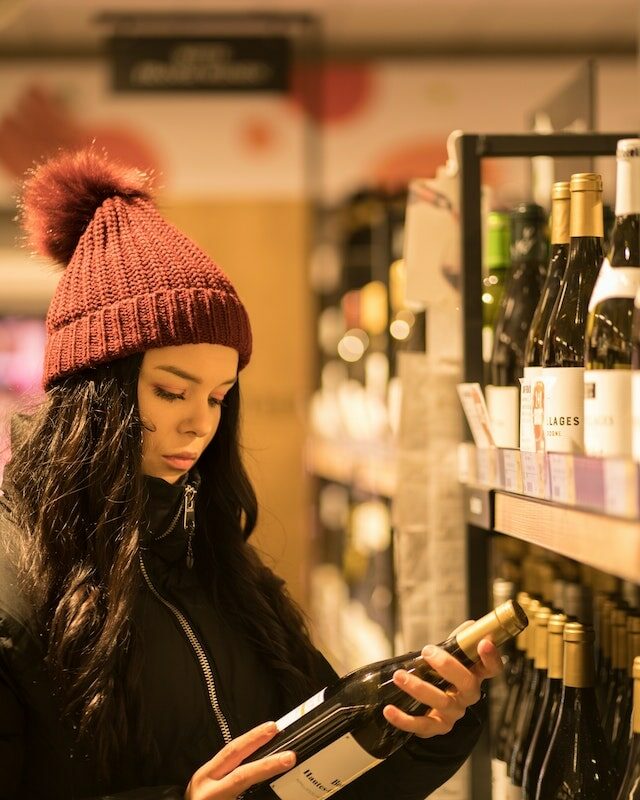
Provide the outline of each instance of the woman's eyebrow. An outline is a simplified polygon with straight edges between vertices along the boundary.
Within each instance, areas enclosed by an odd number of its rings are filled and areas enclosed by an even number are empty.
[[[166,371],[183,379],[194,383],[200,385],[202,384],[202,379],[192,375],[177,367],[169,365],[163,365],[156,368]],[[223,386],[232,385],[236,382],[236,378],[234,377],[222,382],[217,386]]]

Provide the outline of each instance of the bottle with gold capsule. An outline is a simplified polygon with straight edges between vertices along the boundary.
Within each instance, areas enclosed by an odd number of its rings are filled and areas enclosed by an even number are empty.
[[[571,196],[570,225],[571,242],[565,276],[550,319],[543,350],[544,426],[545,450],[552,452],[582,453],[584,449],[584,367],[585,333],[589,301],[603,261],[602,243],[603,237],[602,177],[594,173],[580,173],[571,176],[570,187]]]
[[[563,632],[567,619],[564,613],[550,615],[547,625],[547,675],[542,703],[524,767],[522,783],[522,800],[534,800],[538,779],[555,725],[562,695],[563,657]]]
[[[569,621],[564,628],[563,637],[564,643],[563,688],[557,720],[548,750],[542,768],[536,791],[536,800],[611,800],[615,791],[615,781],[609,748],[604,735],[595,693],[594,632],[592,627]]]
[[[629,696],[627,702],[626,714],[620,723],[617,736],[612,743],[612,748],[614,759],[614,764],[619,775],[624,775],[631,743],[631,738],[629,726],[633,705],[634,665],[636,658],[640,656],[640,615],[629,615],[627,628],[628,634],[627,638],[628,678]]]
[[[633,710],[631,732],[631,739],[626,766],[620,789],[617,795],[617,800],[640,800],[640,657],[635,657],[632,671],[633,679]]]
[[[613,615],[612,646],[612,689],[609,707],[604,719],[604,726],[605,734],[612,746],[620,734],[620,726],[624,724],[628,725],[627,705],[630,701],[630,693],[628,683],[628,651],[627,614],[623,608],[617,608]]]
[[[516,738],[509,766],[508,773],[512,787],[509,797],[514,799],[522,797],[522,787],[524,767],[533,736],[535,725],[538,719],[544,695],[547,673],[547,626],[551,613],[551,609],[547,607],[540,607],[531,620],[528,639],[532,644],[534,668],[528,694],[520,708],[520,712],[516,727]]]

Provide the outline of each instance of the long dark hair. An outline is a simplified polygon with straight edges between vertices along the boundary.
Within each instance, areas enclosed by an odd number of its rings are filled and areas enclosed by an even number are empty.
[[[142,427],[137,404],[137,380],[143,356],[137,354],[58,381],[49,391],[43,406],[32,415],[25,439],[16,445],[8,468],[16,522],[25,533],[19,558],[21,588],[32,602],[47,649],[47,664],[62,695],[65,714],[77,727],[79,741],[92,742],[102,775],[109,776],[125,747],[133,742],[145,752],[153,749],[152,735],[146,728],[137,690],[140,663],[131,613],[141,584],[138,557],[139,532],[144,508],[143,477],[141,473]],[[202,582],[217,602],[230,609],[274,677],[283,701],[295,705],[316,688],[315,656],[302,613],[288,595],[281,580],[265,566],[247,540],[257,523],[257,500],[243,465],[239,445],[240,393],[238,383],[228,392],[217,433],[197,464],[202,478],[197,507],[196,563]]]

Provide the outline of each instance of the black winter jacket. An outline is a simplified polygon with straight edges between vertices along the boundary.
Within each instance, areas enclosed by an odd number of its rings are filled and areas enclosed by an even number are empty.
[[[33,625],[31,611],[17,591],[12,561],[6,546],[0,548],[0,800],[68,800],[115,797],[119,800],[180,800],[193,773],[224,745],[223,728],[232,738],[266,720],[279,718],[287,711],[277,699],[274,682],[232,618],[213,607],[198,582],[195,570],[186,568],[186,536],[181,512],[185,487],[148,478],[150,534],[143,542],[141,555],[144,586],[133,619],[142,636],[145,656],[142,682],[143,702],[158,744],[160,760],[150,764],[133,751],[109,782],[98,780],[92,757],[74,746],[73,730],[61,720],[59,699],[43,664],[43,643]],[[340,800],[421,800],[458,770],[477,740],[485,710],[483,702],[469,709],[450,734],[426,740],[412,739],[404,748],[339,792]],[[0,498],[0,544],[20,535],[11,518],[11,487]],[[318,652],[318,669],[324,686],[332,682],[337,675]]]

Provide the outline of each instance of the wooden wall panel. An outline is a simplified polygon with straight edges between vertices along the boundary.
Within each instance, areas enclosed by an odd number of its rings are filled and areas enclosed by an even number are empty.
[[[167,216],[206,250],[231,278],[248,310],[253,328],[254,346],[252,361],[241,376],[243,400],[243,440],[246,451],[245,460],[257,490],[261,516],[255,539],[272,568],[285,579],[294,598],[307,608],[310,545],[309,488],[303,465],[303,451],[311,376],[311,301],[307,281],[307,254],[310,216],[308,205],[301,201],[221,200],[184,202],[165,198],[162,206]]]

